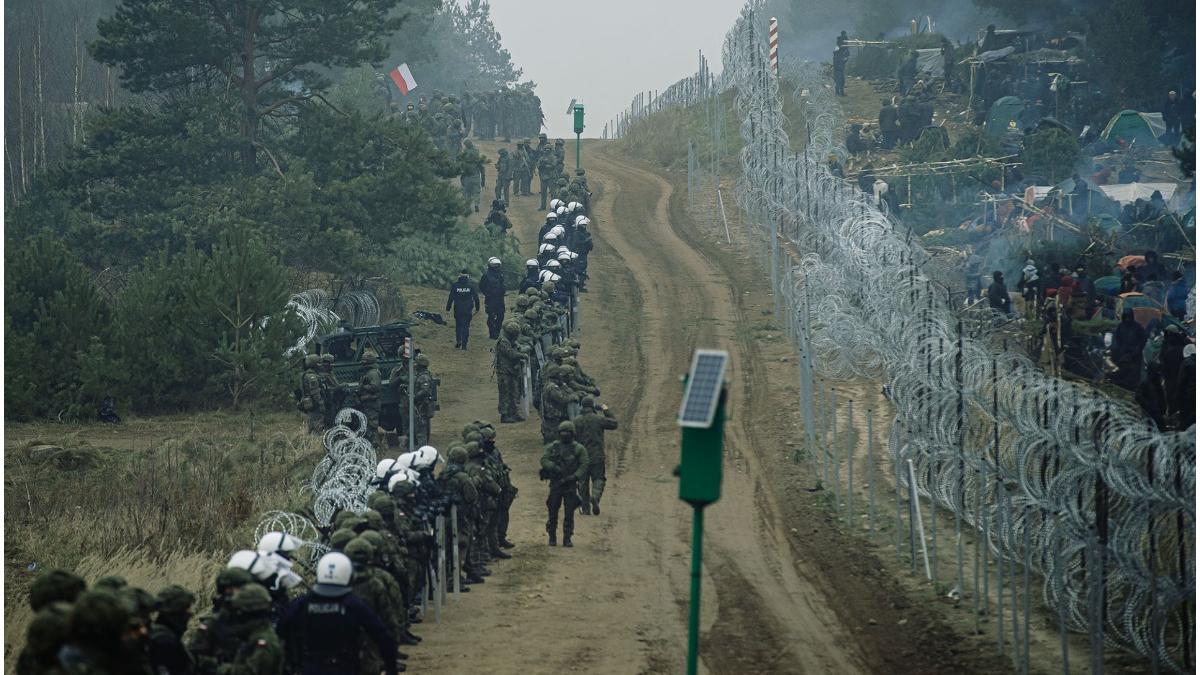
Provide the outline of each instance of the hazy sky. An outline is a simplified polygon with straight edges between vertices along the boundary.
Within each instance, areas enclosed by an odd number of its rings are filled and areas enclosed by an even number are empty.
[[[726,31],[731,27],[745,0],[491,0],[493,20],[516,65],[524,69],[523,79],[533,79],[543,105],[550,137],[573,138],[572,122],[566,111],[571,98],[579,98],[586,106],[585,137],[600,137],[605,124],[628,106],[635,92],[664,88],[697,70],[697,50],[702,50],[715,74],[721,71],[720,51]]]

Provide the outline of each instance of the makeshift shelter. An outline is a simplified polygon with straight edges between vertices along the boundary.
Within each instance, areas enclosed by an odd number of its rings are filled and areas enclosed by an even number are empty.
[[[1161,320],[1164,313],[1162,307],[1151,298],[1143,294],[1134,292],[1122,294],[1117,297],[1116,309],[1115,313],[1118,317],[1122,316],[1125,309],[1132,309],[1134,320],[1144,328],[1148,328],[1151,323]]]
[[[919,74],[926,74],[933,78],[940,78],[944,76],[944,60],[941,48],[934,48],[930,49],[920,49],[916,50],[918,57],[917,65]]]
[[[1123,110],[1112,117],[1101,134],[1101,138],[1115,142],[1123,142],[1127,147],[1133,144],[1143,147],[1155,147],[1159,138],[1165,131],[1165,125],[1162,121],[1161,113],[1145,113],[1132,110]]]
[[[1121,277],[1113,275],[1098,278],[1093,283],[1094,287],[1099,294],[1113,296],[1117,295],[1121,285]]]
[[[1108,197],[1118,202],[1123,206],[1139,199],[1149,201],[1152,195],[1157,190],[1166,202],[1171,200],[1177,185],[1173,183],[1135,183],[1098,186],[1100,190],[1104,192]]]
[[[1025,107],[1024,103],[1020,98],[1013,96],[1005,96],[995,101],[987,115],[984,126],[986,135],[993,138],[999,138],[1011,130],[1019,129],[1019,118]]]

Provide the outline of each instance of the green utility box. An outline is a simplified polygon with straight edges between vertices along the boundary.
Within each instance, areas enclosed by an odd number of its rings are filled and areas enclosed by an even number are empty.
[[[573,108],[574,126],[574,133],[581,134],[584,130],[584,105],[576,103]]]
[[[724,414],[723,400],[718,406],[711,428],[698,428],[686,427],[682,428],[681,459],[679,471],[679,499],[694,505],[707,505],[719,500],[721,493]]]

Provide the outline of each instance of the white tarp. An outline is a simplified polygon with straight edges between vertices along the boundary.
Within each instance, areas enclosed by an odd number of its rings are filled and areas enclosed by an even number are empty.
[[[1165,201],[1169,201],[1174,194],[1176,187],[1174,183],[1135,183],[1098,186],[1100,190],[1123,206],[1139,199],[1149,200],[1154,191],[1159,191]]]

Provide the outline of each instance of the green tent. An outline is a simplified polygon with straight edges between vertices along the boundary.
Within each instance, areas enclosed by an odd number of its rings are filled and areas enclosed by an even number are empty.
[[[1101,134],[1102,138],[1115,142],[1123,141],[1126,146],[1133,144],[1142,147],[1158,147],[1157,139],[1165,130],[1165,126],[1161,121],[1161,114],[1143,113],[1132,110],[1124,110],[1113,116]]]
[[[1019,131],[1018,119],[1024,109],[1024,102],[1020,98],[1013,96],[1005,96],[994,102],[988,114],[984,125],[986,134],[993,138],[999,138],[1010,131]]]

